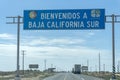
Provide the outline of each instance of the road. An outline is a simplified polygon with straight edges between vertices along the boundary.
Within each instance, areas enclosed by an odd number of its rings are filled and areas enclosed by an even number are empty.
[[[53,76],[43,79],[46,80],[105,80],[103,79],[102,79],[90,76],[85,75],[81,75],[69,73],[61,73],[57,74]]]

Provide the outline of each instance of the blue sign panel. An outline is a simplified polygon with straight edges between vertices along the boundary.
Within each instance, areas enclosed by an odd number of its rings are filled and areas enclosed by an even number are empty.
[[[25,10],[24,13],[24,29],[27,30],[70,30],[74,29],[72,30],[79,29],[104,29],[105,27],[105,10],[103,9],[69,9],[67,10]]]

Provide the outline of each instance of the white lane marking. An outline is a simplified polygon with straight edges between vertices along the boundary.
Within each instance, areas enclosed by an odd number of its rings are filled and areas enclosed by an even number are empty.
[[[86,80],[83,78],[81,78],[81,80]]]
[[[64,80],[67,80],[67,76],[65,74]]]

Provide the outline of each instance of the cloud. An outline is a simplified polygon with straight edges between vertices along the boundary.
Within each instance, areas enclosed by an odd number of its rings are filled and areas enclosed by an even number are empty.
[[[69,58],[67,59],[76,58],[83,58],[81,57],[85,58],[83,57],[90,58],[91,57],[92,58],[96,55],[98,55],[99,51],[99,49],[90,48],[88,47],[78,46],[74,47],[76,46],[71,47],[67,46],[69,47],[59,47],[55,46],[57,47],[51,46],[42,46],[44,47],[40,46],[42,47],[30,46],[22,46],[22,49],[26,50],[26,53],[30,53],[26,55],[30,57],[46,58],[53,58],[57,59],[58,58],[65,59]],[[111,52],[108,52],[110,51],[105,50],[101,50],[101,53],[105,55]]]
[[[66,59],[66,58],[70,59],[73,58],[77,58],[81,57],[82,54],[82,57],[90,58],[90,55],[93,59],[93,56],[98,55],[99,52],[102,52],[103,55],[104,53],[105,57],[107,53],[107,56],[109,52],[110,53],[108,50],[102,49],[101,50],[97,48],[88,47],[85,45],[83,44],[86,43],[86,40],[82,39],[78,39],[66,38],[56,38],[58,39],[52,38],[54,39],[46,38],[40,38],[38,39],[34,37],[30,38],[32,39],[24,39],[24,43],[23,41],[22,44],[21,49],[23,49],[27,51],[29,57],[33,57],[48,58],[62,58]],[[94,35],[94,33],[90,33],[90,35]]]
[[[91,32],[87,34],[90,36],[92,36],[96,34],[92,32]]]
[[[0,35],[0,39],[8,39],[6,40],[11,39],[15,39],[15,36],[11,34],[5,33],[1,34]]]
[[[72,37],[70,38],[56,38],[58,39],[52,38],[37,38],[34,37],[30,38],[20,38],[24,40],[21,41],[20,51],[20,55],[22,54],[21,50],[25,50],[26,51],[25,53],[26,61],[28,61],[29,62],[25,62],[28,64],[32,62],[38,63],[42,64],[38,61],[46,59],[49,60],[54,60],[52,61],[56,63],[54,64],[58,64],[62,66],[64,62],[67,63],[73,64],[78,63],[83,64],[81,63],[85,64],[86,62],[86,60],[90,60],[90,65],[94,65],[99,63],[97,63],[98,61],[98,53],[100,52],[102,56],[102,59],[100,59],[104,61],[101,61],[107,64],[110,64],[111,57],[110,54],[111,52],[109,50],[101,49],[102,50],[95,48],[89,47],[84,45],[85,42],[86,44],[86,40],[82,39],[72,39]],[[4,43],[6,44],[0,44],[0,57],[3,56],[10,57],[8,56],[12,57],[16,57],[17,52],[17,48],[16,44]],[[58,46],[60,45],[65,45],[63,46]],[[60,63],[61,61],[61,65]],[[69,64],[68,65],[69,67]]]
[[[80,45],[75,45],[70,47],[70,46],[65,45],[65,47],[53,46],[46,45],[44,46],[35,46],[25,45],[21,45],[20,48],[20,55],[22,54],[21,50],[25,50],[26,52],[25,51],[26,64],[32,63],[36,62],[34,63],[38,63],[42,64],[38,61],[46,59],[49,61],[52,60],[56,63],[54,64],[57,64],[62,66],[65,65],[61,63],[71,63],[67,65],[78,63],[83,64],[81,63],[85,64],[86,62],[86,60],[89,60],[90,61],[90,65],[94,65],[99,63],[97,63],[98,61],[98,53],[101,52],[102,58],[101,60],[104,60],[101,62],[106,62],[107,64],[111,64],[109,63],[111,59],[110,52],[110,51],[102,49],[103,50],[100,50],[96,48],[89,47]],[[0,56],[12,57],[16,57],[17,50],[17,46],[14,44],[0,44]],[[54,39],[50,40],[51,44],[53,42],[58,43],[56,42],[65,43],[63,41],[55,40]],[[65,41],[67,42],[66,39]],[[69,44],[71,44],[70,42]],[[8,62],[9,64],[9,61]]]
[[[15,55],[16,53],[16,48],[17,50],[16,45],[12,44],[0,44],[0,55],[7,56],[17,56]]]
[[[96,33],[91,31],[87,33],[86,36],[88,38],[89,38],[95,35],[95,34]]]
[[[63,38],[55,39],[56,38],[52,39],[46,38],[41,38],[37,39],[34,38],[30,39],[30,42],[28,39],[24,40],[23,44],[26,45],[24,44],[28,45],[33,46],[45,45],[43,46],[50,45],[70,45],[81,44],[85,43],[85,40],[83,39],[79,39],[65,38],[67,39]],[[30,43],[27,43],[28,42]]]

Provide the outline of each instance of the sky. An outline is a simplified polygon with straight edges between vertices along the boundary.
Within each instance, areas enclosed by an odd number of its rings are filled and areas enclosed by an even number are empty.
[[[105,25],[105,29],[101,30],[23,30],[23,24],[20,25],[20,69],[22,69],[22,50],[25,50],[25,69],[29,69],[28,65],[31,64],[39,64],[39,68],[40,70],[44,70],[44,60],[46,60],[47,66],[47,68],[51,67],[51,64],[59,70],[71,70],[75,63],[76,64],[87,65],[87,59],[89,62],[89,70],[93,70],[91,71],[97,70],[98,72],[98,55],[100,52],[101,58],[101,70],[103,70],[103,64],[105,64],[106,70],[107,71],[111,71],[112,69],[112,31],[112,24],[110,23],[106,23]],[[0,0],[0,10],[2,10],[0,14],[0,66],[0,71],[11,71],[16,70],[16,66],[17,44],[17,25],[15,24],[7,24],[5,23],[12,20],[6,19],[6,17],[11,16],[19,16],[17,15],[23,16],[23,11],[26,10],[38,10],[59,9],[97,9],[97,8],[101,9],[105,9],[105,15],[113,15],[111,14],[119,15],[120,13],[119,4],[120,6],[120,0],[68,0],[31,0],[33,1],[27,0]],[[120,31],[119,33],[120,28],[119,26],[120,24],[116,23],[115,26],[115,46],[116,66],[117,66],[119,60],[120,62],[120,35],[119,37]]]

